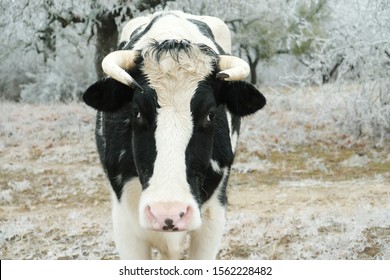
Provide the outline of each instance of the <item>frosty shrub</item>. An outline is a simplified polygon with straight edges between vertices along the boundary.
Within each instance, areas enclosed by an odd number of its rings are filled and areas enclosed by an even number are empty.
[[[389,139],[390,129],[390,29],[388,24],[390,20],[390,2],[381,0],[357,0],[347,1],[327,0],[331,9],[330,20],[325,23],[325,33],[320,36],[315,37],[315,43],[311,52],[301,54],[297,53],[296,57],[305,67],[301,73],[292,72],[283,79],[298,86],[318,85],[322,86],[327,83],[334,83],[342,89],[349,85],[351,93],[344,100],[344,117],[337,119],[336,123],[341,130],[358,138],[371,138],[378,146],[383,146],[384,142]]]
[[[329,60],[335,57],[341,61],[340,65],[337,70],[337,81],[341,83],[354,81],[358,86],[354,96],[349,101],[346,107],[348,112],[347,117],[342,125],[357,137],[368,137],[373,139],[377,145],[382,146],[386,140],[390,139],[390,41],[390,31],[388,23],[390,22],[390,2],[381,0],[372,1],[364,0],[362,1],[352,1],[347,4],[343,1],[335,1],[334,6],[338,20],[332,23],[329,44],[329,49],[325,57]]]
[[[90,82],[95,79],[95,74],[91,68],[84,65],[93,65],[92,57],[87,57],[82,61],[79,59],[72,59],[71,57],[75,58],[75,56],[62,57],[56,57],[55,60],[49,61],[46,65],[38,66],[35,72],[28,72],[27,74],[31,82],[22,85],[21,95],[20,97],[21,101],[31,103],[71,102],[69,101],[79,100],[82,93]]]
[[[340,121],[341,127],[357,138],[366,137],[370,138],[374,141],[378,147],[383,147],[386,141],[389,141],[390,137],[390,80],[385,78],[374,81],[360,84],[357,88],[354,95],[351,95],[346,105],[346,118]]]

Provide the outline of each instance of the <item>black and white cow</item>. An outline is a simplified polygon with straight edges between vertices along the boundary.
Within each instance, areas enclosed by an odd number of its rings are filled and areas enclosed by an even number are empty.
[[[248,63],[231,55],[231,42],[229,28],[220,20],[213,17],[189,15],[178,11],[156,13],[152,15],[131,20],[125,27],[121,37],[120,50],[110,53],[102,62],[103,69],[109,77],[100,80],[89,87],[83,95],[84,102],[97,110],[96,138],[100,159],[113,189],[113,223],[115,240],[121,259],[151,259],[151,248],[158,248],[163,259],[177,259],[181,257],[182,247],[187,231],[190,235],[190,244],[188,254],[190,259],[214,259],[217,254],[225,223],[225,209],[227,202],[226,187],[239,133],[241,117],[252,114],[262,108],[266,102],[264,96],[252,85],[242,80],[249,75]]]

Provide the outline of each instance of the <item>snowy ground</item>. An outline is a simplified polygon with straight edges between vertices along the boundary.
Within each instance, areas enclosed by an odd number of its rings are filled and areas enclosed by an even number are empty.
[[[337,90],[337,94],[330,94],[327,90],[309,89],[299,91],[267,88],[263,90],[269,101],[267,108],[244,121],[240,143],[229,186],[228,222],[219,255],[219,259],[390,259],[390,141],[384,137],[377,141],[363,138],[357,140],[340,120],[351,117],[352,112],[347,105],[353,91]],[[104,175],[98,161],[94,140],[94,111],[81,104],[59,105],[29,105],[3,102],[0,106],[0,249],[1,259],[118,259],[111,235],[110,196]]]

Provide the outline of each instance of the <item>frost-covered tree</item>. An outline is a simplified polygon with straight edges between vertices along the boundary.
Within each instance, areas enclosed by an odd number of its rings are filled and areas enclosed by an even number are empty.
[[[0,97],[9,97],[31,102],[64,101],[77,99],[88,84],[92,80],[102,76],[100,64],[102,58],[117,46],[118,30],[123,22],[128,20],[143,11],[163,7],[168,0],[142,0],[136,1],[114,0],[94,0],[82,1],[68,0],[64,1],[44,0],[21,0],[19,1],[0,1],[0,7],[4,13],[0,14],[0,62],[3,66],[0,70],[1,77],[0,84]],[[90,66],[96,65],[95,69]]]
[[[325,36],[315,44],[315,48],[305,55],[300,56],[300,61],[308,67],[299,80],[295,78],[296,82],[307,85],[313,83],[320,85],[332,81],[341,84],[350,84],[354,92],[350,100],[346,100],[345,110],[348,114],[347,118],[337,120],[337,124],[343,127],[346,133],[355,135],[357,137],[369,137],[376,140],[378,145],[382,146],[389,141],[390,129],[390,18],[390,2],[386,0],[328,0],[331,11],[330,15],[331,19],[325,25]]]
[[[332,79],[347,80],[376,79],[380,77],[385,77],[389,75],[390,51],[390,2],[385,0],[354,0],[350,1],[342,0],[340,1],[333,0],[329,1],[331,9],[330,15],[331,19],[326,23],[325,28],[326,35],[316,44],[316,48],[305,56],[301,56],[300,61],[308,67],[307,78],[316,83],[320,84],[325,83]]]
[[[323,32],[321,29],[322,23],[326,20],[328,11],[327,0],[304,0],[290,1],[283,0],[279,1],[264,1],[248,3],[249,6],[244,8],[248,11],[248,16],[243,18],[235,19],[229,21],[236,35],[237,44],[239,49],[247,59],[251,69],[251,82],[255,84],[257,81],[257,74],[256,70],[260,61],[270,61],[276,56],[282,54],[291,54],[297,56],[311,52],[314,45]]]

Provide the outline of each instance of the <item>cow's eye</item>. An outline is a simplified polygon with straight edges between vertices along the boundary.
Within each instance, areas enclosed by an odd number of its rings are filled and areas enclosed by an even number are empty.
[[[207,116],[206,115],[206,120],[208,123],[213,121],[215,117],[215,113],[213,112],[209,112]]]
[[[141,118],[141,114],[139,110],[134,110],[133,113],[134,118],[138,120]]]

